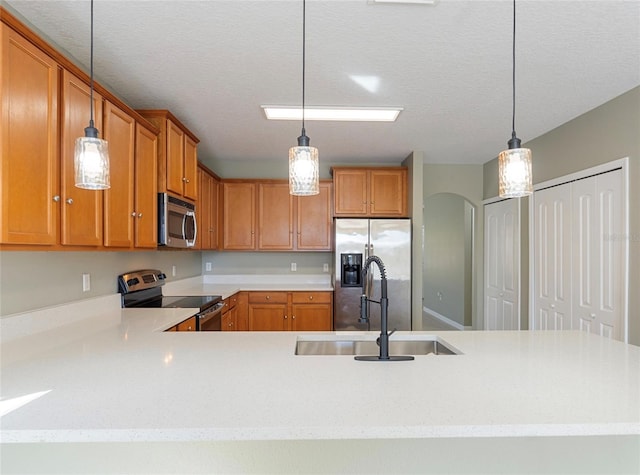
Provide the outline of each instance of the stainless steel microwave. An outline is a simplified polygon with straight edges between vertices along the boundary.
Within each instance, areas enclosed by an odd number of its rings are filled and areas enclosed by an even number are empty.
[[[186,248],[193,247],[196,241],[197,229],[195,210],[195,205],[165,193],[158,193],[158,245],[179,248]]]

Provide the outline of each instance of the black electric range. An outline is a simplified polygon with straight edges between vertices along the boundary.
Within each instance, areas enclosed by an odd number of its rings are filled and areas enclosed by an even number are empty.
[[[127,308],[197,308],[196,331],[213,331],[220,330],[221,325],[220,319],[223,303],[221,296],[217,295],[207,296],[163,296],[161,287],[165,284],[166,276],[162,271],[155,269],[147,269],[129,272],[118,276],[118,289],[122,296],[122,307]]]

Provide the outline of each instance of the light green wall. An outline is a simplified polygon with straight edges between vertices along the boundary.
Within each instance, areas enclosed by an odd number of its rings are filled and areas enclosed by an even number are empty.
[[[412,220],[412,266],[411,270],[412,280],[411,286],[412,330],[422,330],[422,272],[421,268],[422,258],[422,236],[423,218],[422,214],[423,202],[423,184],[422,175],[424,154],[420,151],[414,151],[401,163],[408,168],[408,213]]]
[[[452,193],[462,196],[474,207],[473,250],[474,257],[472,261],[471,310],[471,323],[465,321],[466,326],[471,326],[475,329],[483,329],[483,220],[484,222],[482,199],[483,201],[482,165],[446,165],[424,164],[423,169],[423,201],[430,196],[440,193]]]
[[[471,289],[468,285],[471,281],[471,250],[469,249],[471,241],[467,236],[467,230],[471,231],[466,221],[472,217],[467,211],[469,204],[461,195],[449,193],[438,193],[428,197],[424,203],[424,237],[423,270],[423,298],[425,307],[463,326],[471,326],[471,307],[466,308],[471,302]]]
[[[332,275],[333,263],[331,252],[202,252],[202,274],[209,274],[315,274],[323,273],[323,265],[328,263],[330,276]],[[212,271],[205,271],[206,262],[212,262]],[[296,263],[297,269],[296,273],[291,271],[291,263]]]
[[[117,291],[117,276],[128,271],[147,268],[156,268],[166,272],[168,281],[201,275],[201,253],[197,251],[163,251],[110,252],[20,251],[0,251],[0,315],[6,315],[89,298],[113,294]],[[82,292],[82,276],[85,272],[90,274],[91,290],[87,292]],[[175,264],[177,276],[173,277],[170,272]]]
[[[640,295],[637,291],[640,287],[640,214],[640,87],[637,87],[525,144],[532,150],[533,160],[533,182],[539,183],[622,158],[629,157],[629,252],[630,256],[629,269],[629,334],[631,343],[640,345]],[[497,158],[484,164],[484,198],[490,198],[497,195]],[[523,265],[528,256],[528,247],[523,241],[522,251]],[[528,278],[528,266],[522,265],[523,279]],[[525,281],[523,280],[523,296],[526,292]],[[523,230],[523,237],[528,236],[528,232]],[[527,222],[524,215],[522,222]]]

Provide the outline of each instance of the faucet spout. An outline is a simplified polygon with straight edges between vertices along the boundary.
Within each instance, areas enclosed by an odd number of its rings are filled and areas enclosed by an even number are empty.
[[[389,356],[389,338],[390,334],[388,331],[388,295],[386,270],[383,262],[378,256],[372,255],[366,260],[362,271],[363,293],[361,297],[360,310],[360,322],[368,322],[369,320],[367,303],[371,301],[367,294],[366,277],[369,268],[373,262],[378,266],[381,276],[380,284],[381,286],[381,297],[379,303],[381,308],[380,313],[381,326],[380,327],[380,337],[378,338],[380,351],[378,356],[356,356],[354,359],[364,361],[372,361],[413,360],[414,356]]]

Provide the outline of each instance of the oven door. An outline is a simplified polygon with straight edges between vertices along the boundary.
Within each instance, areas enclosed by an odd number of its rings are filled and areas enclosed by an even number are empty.
[[[207,310],[196,315],[197,319],[197,331],[221,331],[222,327],[221,320],[224,303],[220,302]]]

